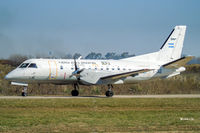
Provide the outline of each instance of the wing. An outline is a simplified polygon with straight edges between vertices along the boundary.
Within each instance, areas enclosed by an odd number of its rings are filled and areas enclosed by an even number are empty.
[[[99,79],[105,80],[106,79],[110,79],[114,80],[115,79],[119,79],[124,78],[130,76],[135,76],[141,73],[147,72],[151,70],[149,69],[143,69],[135,71],[134,71],[123,73],[116,74],[103,77],[102,77]]]
[[[149,69],[140,69],[142,70],[138,70],[129,72],[121,73],[117,73],[113,74],[112,72],[104,71],[88,70],[84,70],[80,75],[80,79],[83,84],[89,84],[87,85],[102,83],[101,81],[107,81],[112,82],[113,80],[113,82],[126,77],[131,76],[135,76],[141,73],[147,72],[151,70]]]
[[[165,68],[172,69],[181,67],[185,65],[187,65],[185,64],[194,58],[193,56],[189,56],[187,57],[183,57],[177,60],[171,62],[164,65],[162,66]]]

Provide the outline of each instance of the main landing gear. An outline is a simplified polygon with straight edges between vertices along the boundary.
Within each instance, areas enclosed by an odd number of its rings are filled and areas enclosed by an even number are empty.
[[[79,90],[78,92],[79,88],[78,84],[74,84],[74,90],[71,91],[71,95],[74,96],[78,96],[79,94]]]
[[[110,83],[108,86],[108,89],[105,94],[107,97],[111,97],[115,94],[114,93],[112,90],[113,87]],[[74,84],[73,87],[74,85],[74,90],[71,91],[71,95],[74,96],[78,96],[79,94],[79,90],[78,92],[79,88],[78,84]]]
[[[107,93],[105,93],[107,97],[112,97],[114,94],[112,90],[113,87],[110,83],[108,86],[108,91],[105,92]]]

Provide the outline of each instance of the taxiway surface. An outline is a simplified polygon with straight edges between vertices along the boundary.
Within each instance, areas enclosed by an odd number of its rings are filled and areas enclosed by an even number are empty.
[[[200,94],[179,94],[177,95],[115,95],[111,98],[200,98]],[[102,95],[99,95],[95,96],[80,96],[76,97],[68,96],[28,96],[24,97],[20,96],[0,96],[0,99],[57,99],[61,98],[65,99],[74,98],[107,98],[107,97]]]

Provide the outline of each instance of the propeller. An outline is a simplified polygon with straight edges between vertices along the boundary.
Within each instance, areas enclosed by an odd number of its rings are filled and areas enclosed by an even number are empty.
[[[75,71],[79,70],[78,69],[77,64],[75,57],[74,58]]]
[[[76,76],[79,81],[80,79],[80,73],[85,69],[83,68],[84,69],[79,69],[77,65],[76,59],[74,58],[75,71],[71,73],[73,74],[69,77]]]

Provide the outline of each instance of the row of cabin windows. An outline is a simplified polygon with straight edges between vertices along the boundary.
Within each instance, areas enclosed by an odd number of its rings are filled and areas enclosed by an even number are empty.
[[[60,66],[60,69],[63,69],[63,66]],[[126,69],[126,68],[121,69],[125,71]],[[106,70],[111,70],[108,68],[106,68]],[[74,70],[74,68],[71,68],[71,70]],[[104,70],[102,67],[100,70]],[[115,70],[115,68],[110,69],[113,70]],[[117,70],[120,70],[120,68],[117,68]],[[131,71],[131,69],[127,69],[127,70]],[[94,69],[97,70],[97,68]],[[89,69],[91,69],[90,67]]]
[[[28,68],[26,67],[31,68],[37,68],[37,65],[34,63],[23,63],[18,67],[21,68]],[[60,66],[60,69],[63,69],[63,66]],[[71,70],[74,70],[74,68],[71,68]],[[106,70],[109,70],[109,68],[106,68]],[[115,68],[110,69],[113,70],[115,70]],[[117,68],[117,70],[120,70],[120,68]],[[127,69],[123,68],[124,71]],[[102,67],[101,70],[104,70]],[[128,69],[129,71],[132,69]],[[97,68],[94,69],[97,70]],[[91,69],[90,67],[89,69]]]

